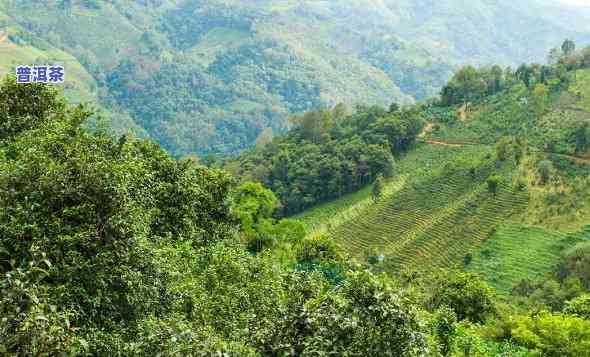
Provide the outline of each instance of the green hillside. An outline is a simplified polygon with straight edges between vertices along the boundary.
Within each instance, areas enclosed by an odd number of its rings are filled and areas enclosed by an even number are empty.
[[[332,106],[338,103],[388,106],[391,102],[407,103],[435,96],[456,68],[462,63],[485,64],[493,62],[509,65],[542,58],[548,49],[568,37],[584,43],[588,42],[586,23],[590,15],[583,9],[556,8],[536,0],[515,3],[503,0],[495,3],[480,0],[467,3],[456,0],[437,2],[384,0],[379,2],[338,0],[329,2],[282,0],[248,1],[213,0],[153,1],[125,0],[102,1],[92,0],[64,0],[47,2],[1,0],[0,5],[0,33],[7,34],[0,43],[0,73],[10,72],[15,63],[54,61],[64,63],[68,69],[68,95],[74,102],[98,100],[118,131],[131,130],[154,139],[175,156],[190,154],[232,154],[252,146],[267,127],[278,133],[287,131],[289,115],[320,106]]]
[[[85,105],[70,105],[61,92],[81,101],[81,89],[97,85],[99,103],[109,111],[130,111],[146,114],[154,134],[189,140],[191,133],[162,125],[164,117],[188,107],[199,111],[207,100],[228,100],[232,109],[260,110],[262,104],[235,97],[223,90],[229,82],[219,77],[225,68],[237,76],[255,58],[279,55],[260,48],[258,43],[227,56],[198,49],[203,57],[173,60],[174,53],[163,54],[164,62],[103,61],[114,70],[102,79],[114,92],[100,90],[100,67],[81,67],[78,77],[91,76],[95,82],[73,81],[66,92],[49,84],[19,84],[11,74],[0,81],[0,355],[17,356],[389,356],[393,357],[590,356],[590,123],[586,97],[590,87],[590,48],[576,50],[572,40],[566,40],[547,65],[523,65],[517,68],[464,66],[444,85],[439,98],[411,105],[339,105],[315,109],[291,117],[289,133],[277,135],[267,127],[256,139],[256,146],[233,157],[175,158],[155,142],[132,135],[114,135],[107,127],[94,125],[99,114]],[[208,8],[204,2],[184,3],[188,13],[211,12],[216,28],[232,24],[232,33],[216,32],[206,39],[234,48],[233,36],[247,42],[248,15],[232,16],[234,7],[252,12],[271,2],[259,1],[249,4],[230,1]],[[203,39],[190,29],[213,25],[170,6],[167,23],[179,36],[169,44],[178,51],[188,50]],[[41,42],[23,46],[17,27],[0,40],[22,56],[68,53]],[[119,10],[119,3],[59,1],[59,9]],[[269,66],[250,73],[276,79],[283,67]],[[110,11],[111,19],[92,19],[102,26],[112,25],[118,14]],[[305,96],[310,87],[295,85],[287,90]],[[108,52],[107,43],[96,37],[95,50]],[[291,9],[295,2],[286,1],[272,11]],[[310,70],[299,62],[284,61],[287,66]],[[192,89],[202,86],[211,92],[190,95]],[[135,70],[146,75],[141,82],[133,80]],[[326,11],[330,5],[322,2],[314,9]],[[116,28],[134,37],[133,28]],[[150,93],[158,102],[146,99],[141,93]],[[193,65],[209,68],[196,74]],[[180,119],[198,126],[188,115]],[[118,106],[124,97],[129,107]]]
[[[527,278],[533,280],[542,279],[548,275],[555,269],[563,250],[569,248],[578,242],[590,240],[590,233],[587,229],[574,233],[567,233],[549,230],[539,227],[526,226],[519,224],[500,224],[490,238],[484,241],[474,255],[472,261],[467,270],[475,272],[486,279],[489,283],[501,292],[507,293],[523,279]]]
[[[463,149],[445,148],[446,160],[439,158],[433,161],[429,171],[422,177],[411,171],[408,172],[409,179],[403,188],[391,196],[382,199],[376,204],[365,211],[362,216],[339,225],[330,232],[345,250],[364,261],[371,256],[384,255],[384,264],[390,269],[396,270],[403,267],[427,268],[437,266],[450,266],[461,263],[466,253],[475,247],[492,232],[496,224],[523,210],[527,202],[527,196],[512,189],[509,184],[503,184],[495,195],[488,192],[484,182],[491,173],[492,165],[485,167],[488,163],[480,164],[476,178],[470,174],[472,164],[487,153],[475,146]],[[424,163],[410,158],[413,165]],[[510,183],[510,176],[506,175],[503,180]]]
[[[561,74],[554,72],[543,79],[544,67],[533,67],[533,79],[528,87],[519,79],[502,78],[500,91],[454,105],[425,106],[421,116],[428,122],[419,138],[420,144],[399,157],[395,164],[395,176],[386,182],[386,192],[375,203],[371,198],[371,187],[319,205],[294,216],[312,228],[312,234],[327,234],[348,254],[361,262],[372,262],[376,269],[395,273],[405,269],[428,271],[441,267],[456,267],[479,274],[502,294],[507,294],[523,279],[542,280],[554,272],[563,252],[580,242],[588,240],[587,227],[590,218],[588,206],[590,202],[590,162],[587,158],[590,147],[590,112],[586,106],[590,80],[587,69],[572,69]],[[453,88],[455,81],[463,75],[464,69],[445,88]],[[488,72],[482,71],[472,77],[474,83]],[[497,182],[497,189],[491,190],[490,183],[492,179]],[[586,49],[582,58],[588,58],[589,53]]]

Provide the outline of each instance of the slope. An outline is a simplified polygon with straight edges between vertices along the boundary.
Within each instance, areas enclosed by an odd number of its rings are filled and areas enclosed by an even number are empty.
[[[212,153],[231,154],[251,146],[266,128],[281,132],[287,129],[289,114],[324,105],[329,106],[339,102],[387,105],[393,101],[408,103],[435,95],[457,66],[466,62],[482,64],[494,61],[509,65],[541,56],[545,50],[568,36],[585,44],[588,40],[586,24],[587,12],[550,8],[534,0],[514,3],[505,0],[493,3],[481,0],[466,3],[458,0],[432,1],[329,1],[259,0],[255,1],[203,0],[178,1],[166,0],[61,1],[51,2],[0,0],[0,28],[8,28],[9,38],[18,38],[18,50],[3,52],[0,71],[8,72],[15,61],[34,61],[38,56],[29,47],[45,52],[37,43],[41,41],[73,57],[72,68],[79,62],[92,77],[95,84],[88,89],[102,101],[100,105],[121,115],[112,121],[123,127],[132,126],[130,117],[168,150],[178,156],[190,153],[208,154]],[[36,57],[24,57],[23,50]],[[83,94],[78,94],[81,100],[90,99]]]
[[[590,85],[588,69],[570,71],[562,80],[562,87],[554,87],[541,102],[534,97],[544,87],[540,82],[528,88],[515,81],[507,89],[478,102],[446,107],[442,105],[424,107],[431,121],[418,137],[422,144],[398,163],[401,168],[397,184],[403,179],[403,184],[390,195],[373,204],[368,199],[352,204],[345,199],[323,205],[301,215],[308,224],[314,224],[314,218],[327,220],[327,230],[343,250],[363,261],[371,262],[379,269],[398,271],[405,268],[429,270],[436,267],[461,266],[480,275],[501,293],[507,293],[522,279],[543,279],[554,270],[562,252],[582,240],[588,240],[588,216],[590,166],[587,159],[589,131],[587,101]],[[424,175],[413,175],[406,158],[419,167],[431,169]],[[437,158],[433,165],[424,160],[435,150],[449,154]],[[352,217],[342,214],[356,206],[362,207]],[[330,208],[323,216],[320,212],[325,208]],[[499,186],[493,188],[494,180]]]
[[[395,194],[382,200],[355,219],[342,224],[332,230],[331,234],[347,252],[363,260],[371,256],[379,255],[383,256],[386,269],[395,271],[403,267],[410,267],[421,269],[439,266],[450,266],[461,262],[466,253],[488,237],[498,223],[521,211],[526,206],[527,198],[525,193],[516,191],[509,185],[511,172],[508,168],[504,169],[503,183],[495,194],[488,192],[485,182],[497,164],[485,159],[488,150],[477,147],[456,148],[440,147],[436,149],[454,153],[444,160],[439,160],[426,176],[413,178],[411,183]]]

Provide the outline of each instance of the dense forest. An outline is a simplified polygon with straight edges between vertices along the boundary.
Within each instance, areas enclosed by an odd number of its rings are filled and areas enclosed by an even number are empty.
[[[419,107],[401,111],[395,104],[387,111],[377,107],[357,107],[354,115],[347,114],[344,106],[340,105],[332,109],[317,109],[293,118],[293,128],[287,136],[277,138],[268,142],[259,142],[259,147],[241,155],[237,161],[225,161],[224,166],[229,170],[237,166],[236,176],[261,182],[267,187],[273,190],[282,203],[284,215],[298,212],[315,204],[353,192],[373,182],[380,173],[391,178],[395,170],[394,153],[401,153],[408,149],[422,129],[423,123]]]
[[[552,91],[563,92],[573,83],[572,75],[589,66],[588,50],[577,51],[567,41],[551,66],[523,66],[515,71],[464,68],[444,87],[440,100],[412,106],[358,107],[350,114],[344,106],[311,111],[293,118],[293,129],[287,136],[259,141],[259,147],[235,159],[216,163],[244,176],[233,177],[226,171],[201,165],[195,158],[175,159],[153,142],[130,135],[113,136],[104,122],[86,105],[70,105],[55,88],[41,84],[18,85],[12,75],[3,79],[0,86],[0,353],[8,355],[169,356],[333,356],[590,356],[590,243],[569,238],[574,243],[559,254],[558,261],[541,280],[520,280],[507,299],[467,268],[476,257],[466,253],[461,266],[423,270],[408,266],[387,272],[379,255],[366,262],[351,258],[330,235],[310,231],[300,220],[276,218],[352,191],[373,182],[373,201],[379,203],[387,181],[396,177],[402,158],[416,151],[416,139],[425,132],[425,121],[436,117],[441,131],[458,107],[508,98],[515,90],[527,92],[526,113],[544,110]],[[535,142],[528,144],[517,127],[513,139],[506,138],[494,145],[492,153],[459,155],[459,162],[432,170],[435,183],[460,170],[463,180],[486,188],[481,197],[495,198],[509,192],[503,189],[502,172],[531,160]],[[557,170],[539,164],[539,187],[550,184]],[[437,195],[417,180],[407,193],[426,194],[436,203]],[[575,137],[579,153],[588,149],[588,136]],[[515,183],[519,191],[533,190],[525,183]],[[546,90],[547,102],[533,100]]]
[[[269,0],[248,1],[236,0],[65,0],[49,1],[23,0],[0,0],[0,75],[13,72],[14,65],[57,63],[66,66],[67,78],[64,94],[74,103],[89,103],[114,120],[109,124],[119,135],[128,131],[155,141],[174,157],[218,155],[230,156],[252,147],[257,140],[272,133],[283,134],[290,128],[288,117],[318,107],[332,107],[341,102],[353,107],[357,104],[387,106],[392,102],[408,104],[434,97],[458,68],[465,63],[514,65],[538,59],[555,43],[566,37],[579,41],[589,41],[587,24],[590,15],[584,7],[560,7],[545,1],[475,1],[450,0],[441,2],[405,0],[335,0],[331,1]]]

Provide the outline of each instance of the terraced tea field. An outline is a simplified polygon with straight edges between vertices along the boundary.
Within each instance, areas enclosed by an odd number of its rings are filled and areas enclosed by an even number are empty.
[[[409,187],[372,207],[370,211],[355,220],[339,226],[331,232],[338,240],[342,248],[352,255],[364,260],[370,255],[384,255],[387,270],[396,270],[403,266],[410,266],[418,269],[431,267],[448,266],[461,263],[464,256],[492,233],[497,225],[524,209],[528,201],[525,193],[516,191],[506,184],[502,184],[495,195],[489,193],[484,183],[474,180],[466,173],[434,179],[428,188]]]
[[[431,176],[433,171],[440,170],[442,166],[453,160],[457,156],[463,153],[470,155],[480,151],[475,148],[463,148],[436,146],[425,144],[419,144],[416,148],[405,155],[396,162],[396,176],[387,182],[383,190],[383,196],[384,200],[408,185],[416,183]],[[349,221],[356,217],[364,214],[380,203],[375,204],[371,197],[371,187],[370,185],[358,191],[316,206],[292,217],[305,223],[311,233],[324,233]]]
[[[500,292],[509,293],[512,287],[525,278],[533,280],[547,275],[557,265],[562,250],[570,247],[581,241],[590,240],[590,226],[579,232],[571,234],[547,230],[539,227],[533,227],[516,224],[501,224],[490,240],[485,240],[473,255],[473,260],[467,268],[471,271],[477,273]]]

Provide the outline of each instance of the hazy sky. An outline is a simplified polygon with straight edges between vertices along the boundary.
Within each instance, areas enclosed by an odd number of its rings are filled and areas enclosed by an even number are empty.
[[[555,2],[560,3],[572,5],[579,5],[586,6],[590,6],[590,0],[555,0]]]

